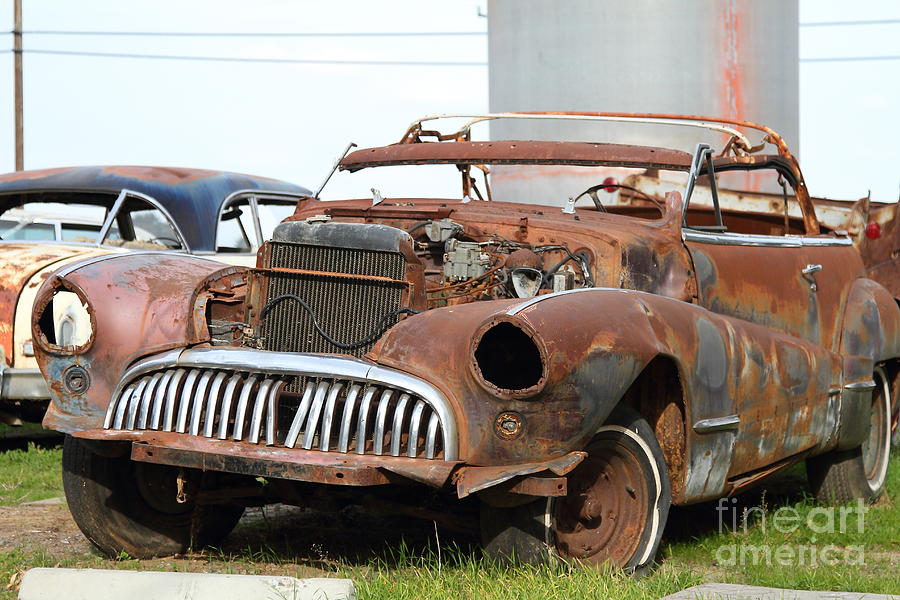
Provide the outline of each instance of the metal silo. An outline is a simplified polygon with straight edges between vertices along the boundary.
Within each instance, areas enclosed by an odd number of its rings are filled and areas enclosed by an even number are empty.
[[[615,0],[488,0],[490,111],[561,111],[565,110],[694,114],[727,117],[764,123],[779,132],[796,152],[799,139],[798,1],[794,0]],[[611,141],[691,149],[701,138],[721,146],[721,141],[685,128],[613,124],[519,121],[492,123],[491,139],[560,139],[594,141],[605,138]],[[545,173],[546,177],[526,178],[524,169],[509,167],[495,173],[494,186],[498,199],[508,198],[545,203],[558,196],[559,202],[595,181],[574,171]]]

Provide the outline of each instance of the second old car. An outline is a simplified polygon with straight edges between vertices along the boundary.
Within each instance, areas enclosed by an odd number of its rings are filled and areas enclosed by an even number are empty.
[[[233,264],[254,265],[256,249],[308,190],[294,184],[256,176],[198,169],[134,166],[99,166],[35,170],[0,175],[0,296],[0,420],[13,424],[23,420],[40,422],[49,400],[48,390],[35,362],[31,329],[32,306],[37,288],[51,273],[64,265],[131,252],[191,253]],[[89,333],[88,317],[72,294],[57,297],[52,318],[56,338],[61,345],[80,345]]]
[[[484,546],[496,556],[527,562],[561,559],[640,570],[653,562],[672,504],[685,505],[740,492],[788,466],[805,460],[813,492],[834,502],[876,497],[883,489],[888,465],[890,393],[900,355],[900,311],[891,293],[867,278],[858,250],[845,233],[820,226],[798,164],[775,131],[750,123],[685,116],[593,114],[507,114],[474,116],[459,128],[441,134],[428,118],[415,122],[397,144],[349,152],[339,162],[340,171],[357,172],[405,166],[443,169],[462,181],[459,195],[386,197],[373,187],[370,196],[338,202],[305,197],[262,247],[255,268],[222,267],[188,256],[125,255],[65,269],[47,280],[37,294],[33,332],[38,360],[53,393],[44,426],[67,433],[63,456],[67,504],[85,536],[108,555],[153,556],[222,540],[248,505],[275,502],[336,507],[367,496],[411,515],[453,524],[456,509],[478,506]],[[471,141],[472,126],[501,118],[598,122],[623,120],[635,125],[692,127],[713,139],[690,152],[654,147],[585,142]],[[717,198],[730,181],[768,173],[801,209],[797,216],[725,210]],[[559,188],[536,205],[498,198],[490,183],[511,167],[546,172],[578,166],[582,189]],[[75,347],[56,339],[49,307],[61,292],[76,294],[90,316],[91,335]]]

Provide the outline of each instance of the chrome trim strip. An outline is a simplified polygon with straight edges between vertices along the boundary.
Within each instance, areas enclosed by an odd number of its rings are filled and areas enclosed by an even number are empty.
[[[168,387],[176,371],[166,370],[164,375],[157,388],[154,400],[150,428],[154,430],[159,430],[160,426],[160,421]]]
[[[756,235],[722,232],[710,232],[700,231],[684,228],[683,233],[684,241],[722,245],[752,246],[767,247],[787,247],[798,248],[808,246],[820,247],[825,246],[850,246],[853,242],[849,237],[837,238],[818,238],[792,235],[786,236]]]
[[[844,389],[850,391],[867,391],[875,389],[877,386],[875,380],[870,380],[866,381],[862,381],[849,383],[844,385]]]
[[[360,384],[353,384],[350,388],[345,399],[341,423],[341,427],[339,433],[338,452],[347,453],[348,449],[351,432],[352,422],[355,409],[356,400],[362,387]]]
[[[741,418],[737,415],[730,415],[728,416],[699,420],[693,426],[694,431],[698,433],[709,433],[727,430],[735,430],[739,428]]]
[[[286,437],[285,446],[292,449],[295,445],[300,432],[305,421],[308,410],[311,403],[313,393],[315,386],[315,382],[309,381],[306,386],[301,401],[295,414],[294,419],[288,432]]]
[[[449,402],[437,388],[426,381],[398,370],[380,366],[355,358],[327,355],[265,351],[240,348],[193,348],[170,351],[137,362],[124,373],[112,396],[116,397],[128,382],[145,373],[165,368],[180,367],[200,369],[219,369],[272,375],[320,377],[350,380],[355,382],[388,386],[424,399],[439,417],[444,448],[444,460],[456,460],[458,455],[458,439],[457,422]],[[569,293],[579,291],[590,291],[605,288],[582,288],[559,293]],[[537,298],[544,299],[557,294],[548,294]],[[527,302],[514,308],[521,310]]]
[[[318,386],[315,393],[306,423],[306,426],[304,434],[303,449],[310,450],[312,446],[325,398],[331,383],[325,381],[321,381]]]
[[[402,427],[406,414],[406,409],[411,396],[407,393],[401,395],[394,412],[393,421],[391,443],[391,456],[400,456],[400,452],[402,433]]]
[[[596,291],[624,291],[620,288],[590,287],[592,288],[578,288],[545,294],[531,298],[506,310],[506,315],[515,315],[536,304],[545,300],[565,295],[576,293]]]

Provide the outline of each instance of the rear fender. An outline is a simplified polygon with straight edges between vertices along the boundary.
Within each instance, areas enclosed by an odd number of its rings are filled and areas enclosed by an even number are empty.
[[[843,449],[856,447],[863,442],[869,433],[871,396],[872,390],[868,385],[876,364],[900,357],[900,309],[891,294],[880,284],[869,279],[861,278],[853,282],[848,298],[841,331],[840,354],[843,358],[843,384],[837,404],[833,409],[837,414],[838,428],[830,446]]]

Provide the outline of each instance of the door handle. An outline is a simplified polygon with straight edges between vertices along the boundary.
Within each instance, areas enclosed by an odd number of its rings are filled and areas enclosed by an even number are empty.
[[[817,291],[817,286],[814,275],[823,269],[823,266],[820,264],[809,264],[801,270],[803,277],[809,282],[811,291]]]

